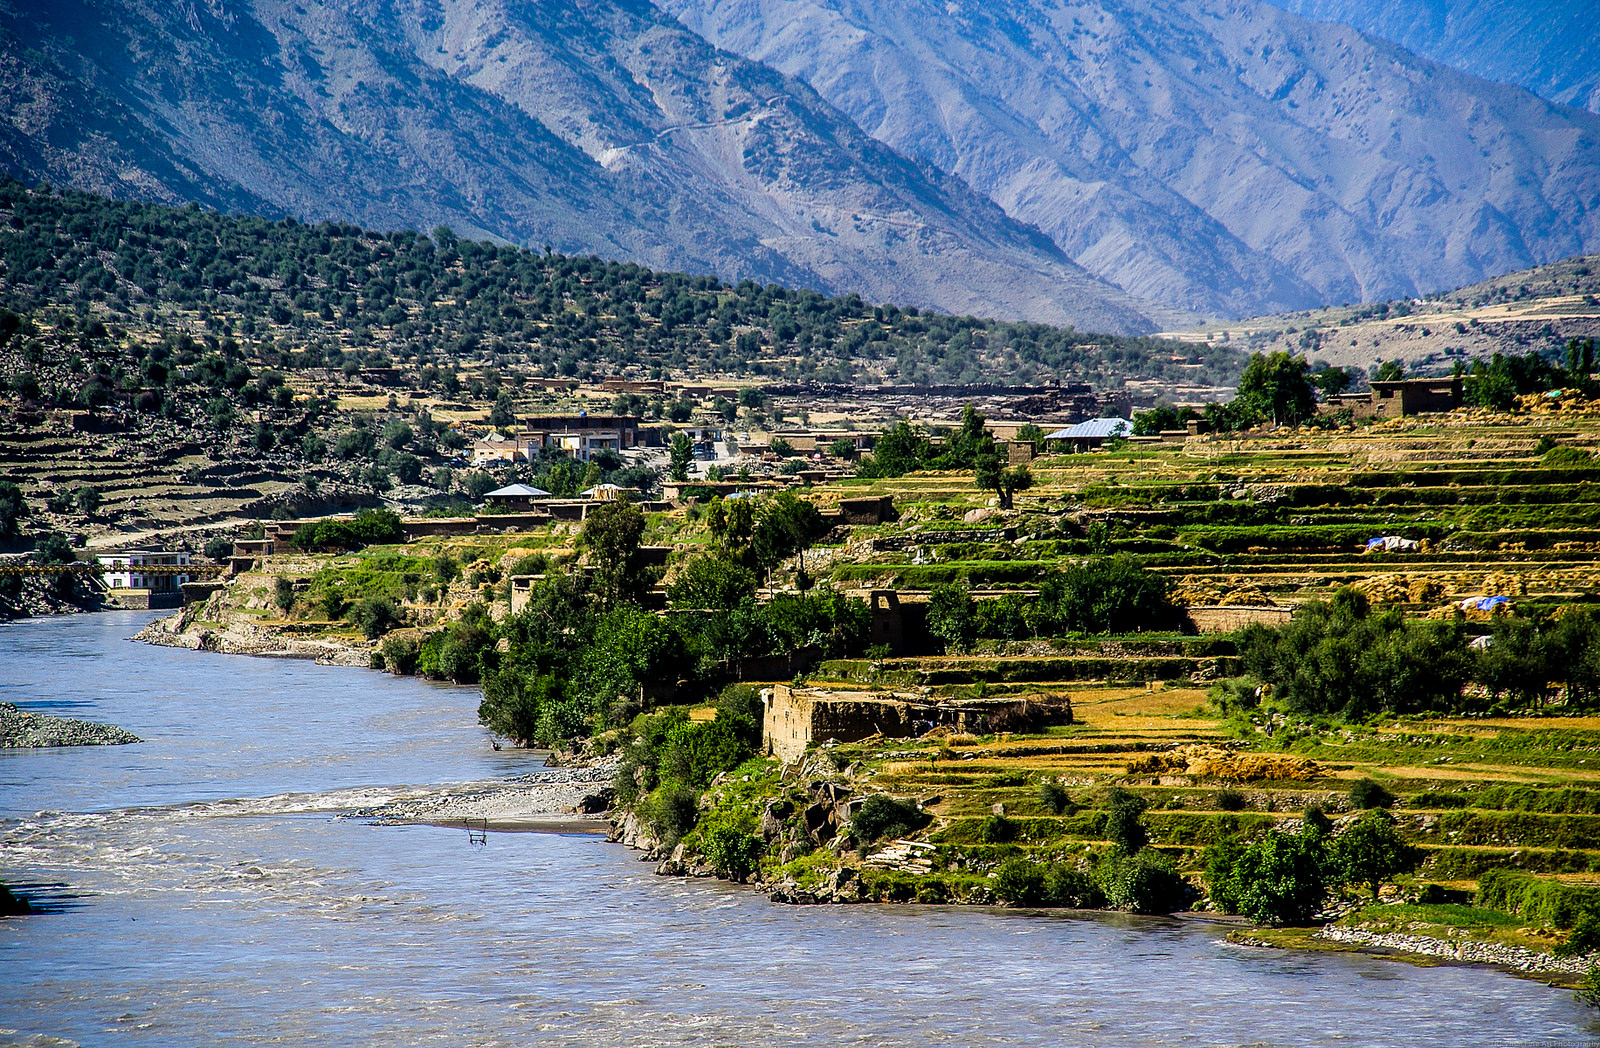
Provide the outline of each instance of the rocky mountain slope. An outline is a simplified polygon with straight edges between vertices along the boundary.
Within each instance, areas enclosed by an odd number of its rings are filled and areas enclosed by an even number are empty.
[[[862,294],[870,299],[1122,332],[1149,330],[1175,316],[1087,275],[1052,243],[958,181],[898,155],[860,130],[801,83],[718,51],[642,0],[559,0],[531,5],[499,0],[381,0],[359,5],[333,0],[206,0],[166,6],[138,0],[8,0],[0,4],[0,169],[29,181],[46,179],[98,192],[394,228],[451,224],[462,232],[635,260],[653,266]]]
[[[1345,26],[1309,22],[1256,0],[916,0],[890,5],[854,0],[661,0],[661,4],[715,44],[802,78],[881,141],[959,176],[1021,220],[1040,227],[1085,268],[1133,293],[1213,314],[1242,316],[1330,303],[1414,296],[1600,248],[1600,118],[1445,68]]]
[[[1587,0],[1428,0],[1400,5],[1367,0],[1268,0],[1305,18],[1345,24],[1398,43],[1428,58],[1484,78],[1516,84],[1551,100],[1600,112],[1600,18]]]

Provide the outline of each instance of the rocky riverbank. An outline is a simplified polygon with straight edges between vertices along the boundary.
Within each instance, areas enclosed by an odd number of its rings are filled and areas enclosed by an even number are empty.
[[[1355,927],[1329,925],[1317,933],[1317,937],[1334,942],[1370,949],[1380,949],[1468,964],[1487,964],[1529,974],[1574,976],[1587,973],[1596,961],[1593,957],[1562,958],[1522,947],[1471,940],[1448,940],[1419,935],[1391,932],[1381,932]]]
[[[0,702],[0,748],[36,748],[97,745],[121,745],[142,742],[140,738],[120,728],[110,725],[23,711],[13,704]]]
[[[549,830],[573,832],[606,832],[612,826],[606,816],[612,801],[611,783],[616,771],[615,764],[597,764],[589,767],[545,769],[503,782],[459,784],[428,793],[352,812],[348,817],[369,819],[384,823],[419,823],[478,826],[498,830]]]
[[[251,623],[235,621],[219,624],[206,618],[208,603],[189,606],[182,611],[151,623],[132,638],[146,643],[219,653],[313,660],[320,664],[367,668],[372,665],[372,646],[364,643],[326,638],[301,638],[262,628]]]

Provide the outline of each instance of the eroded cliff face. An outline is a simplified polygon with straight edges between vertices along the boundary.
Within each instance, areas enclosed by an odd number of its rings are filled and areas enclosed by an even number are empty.
[[[1600,117],[1550,104],[1517,88],[1476,79],[1340,25],[1312,23],[1256,0],[1081,0],[870,3],[863,0],[661,0],[663,6],[714,43],[803,79],[883,142],[959,176],[1014,216],[1043,230],[1083,267],[1134,294],[1205,312],[1236,316],[1434,291],[1597,248],[1600,236]]]
[[[9,173],[109,193],[395,228],[451,224],[461,233],[636,260],[655,267],[777,282],[950,311],[1063,323],[1094,330],[1145,332],[1182,318],[1090,276],[1055,245],[958,180],[899,154],[861,130],[802,83],[715,48],[643,0],[559,0],[530,4],[491,0],[383,0],[372,4],[231,0],[170,6],[133,0],[24,0],[0,6],[0,86],[13,111],[0,125],[0,162]]]

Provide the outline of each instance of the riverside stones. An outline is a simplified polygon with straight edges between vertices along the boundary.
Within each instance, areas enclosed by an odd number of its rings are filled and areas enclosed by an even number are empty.
[[[0,702],[0,748],[35,748],[96,745],[120,745],[142,742],[141,738],[115,726],[22,711],[15,704]]]

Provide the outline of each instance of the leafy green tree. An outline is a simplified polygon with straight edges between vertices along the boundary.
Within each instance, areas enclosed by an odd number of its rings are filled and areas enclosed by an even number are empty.
[[[1033,423],[1028,423],[1018,428],[1015,439],[1017,443],[1032,444],[1036,450],[1044,444],[1045,432],[1041,427]]]
[[[833,441],[829,446],[829,453],[831,457],[840,460],[848,460],[854,458],[856,451],[855,441],[847,437],[842,437]]]
[[[763,842],[751,834],[726,826],[719,826],[705,833],[702,842],[702,854],[720,877],[742,883],[754,872],[765,849]]]
[[[20,486],[12,481],[0,479],[0,540],[13,541],[21,536],[21,523],[29,514],[29,508]]]
[[[693,445],[687,434],[680,432],[673,435],[669,451],[669,475],[672,480],[681,482],[688,480],[694,458]]]
[[[1309,377],[1309,364],[1305,359],[1279,350],[1269,355],[1258,353],[1251,356],[1239,380],[1236,399],[1245,403],[1254,411],[1280,425],[1295,425],[1315,415],[1316,403]]]
[[[294,604],[296,595],[293,583],[289,578],[280,575],[275,579],[274,588],[274,603],[285,616]]]
[[[693,557],[685,563],[668,587],[668,596],[674,608],[729,610],[742,606],[754,600],[758,580],[753,572],[717,554],[707,553]]]
[[[948,649],[959,651],[968,649],[976,638],[977,618],[969,584],[964,579],[951,583],[936,584],[930,594],[927,613],[927,627],[930,633],[944,641]]]
[[[1343,393],[1354,383],[1354,375],[1346,369],[1332,366],[1313,372],[1312,381],[1325,398],[1331,398]]]
[[[1319,832],[1303,830],[1299,835],[1270,830],[1245,848],[1235,864],[1230,891],[1240,913],[1261,924],[1303,924],[1309,922],[1322,907],[1335,877],[1335,867],[1328,856],[1325,838]]]
[[[1396,874],[1409,872],[1417,867],[1422,857],[1420,851],[1403,839],[1397,829],[1394,817],[1379,807],[1368,810],[1353,824],[1333,840],[1333,861],[1345,880],[1369,887],[1372,898],[1376,902],[1381,884],[1392,879]]]
[[[1186,409],[1179,409],[1169,404],[1159,404],[1149,410],[1135,413],[1132,420],[1133,424],[1132,434],[1136,436],[1155,436],[1164,431],[1184,429],[1193,411]]]
[[[1001,509],[1009,510],[1013,508],[1014,493],[1030,489],[1033,485],[1033,476],[1026,463],[1010,468],[1002,467],[997,451],[991,450],[979,454],[975,467],[975,483],[982,489],[995,491]]]
[[[859,464],[857,471],[861,476],[888,478],[898,477],[923,468],[932,457],[930,440],[923,431],[902,420],[897,422],[877,438],[871,450],[871,455]]]
[[[1137,853],[1148,844],[1148,831],[1143,821],[1143,813],[1147,810],[1148,802],[1136,795],[1118,788],[1113,790],[1108,800],[1108,806],[1103,832],[1107,840],[1124,853],[1130,855]]]
[[[508,391],[501,390],[496,397],[489,416],[489,422],[491,426],[502,429],[514,427],[517,422],[514,407],[514,403]]]
[[[77,558],[72,546],[68,539],[63,535],[51,533],[36,539],[34,557],[37,562],[43,565],[61,565],[74,563]]]
[[[349,615],[351,621],[360,628],[367,640],[377,640],[387,632],[401,623],[402,619],[399,609],[391,598],[368,596],[359,600],[351,607]]]
[[[612,606],[624,601],[637,600],[649,581],[640,553],[640,546],[646,522],[638,506],[622,501],[601,502],[589,510],[578,539],[578,546],[587,552],[594,571],[594,591],[604,606]]]
[[[1399,381],[1405,378],[1404,365],[1398,360],[1393,360],[1381,363],[1374,373],[1374,381]]]

